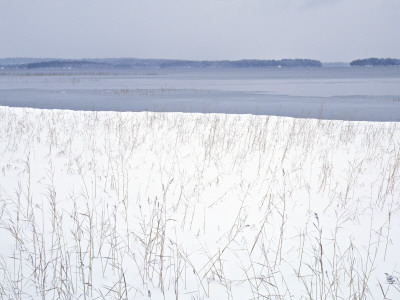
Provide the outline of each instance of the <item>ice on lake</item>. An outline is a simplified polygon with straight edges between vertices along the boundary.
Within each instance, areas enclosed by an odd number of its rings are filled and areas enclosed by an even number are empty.
[[[20,107],[70,109],[75,110],[179,112],[222,113],[256,114],[281,116],[372,121],[400,121],[400,68],[393,68],[273,68],[251,69],[144,69],[122,70],[3,70],[0,74],[0,105]]]

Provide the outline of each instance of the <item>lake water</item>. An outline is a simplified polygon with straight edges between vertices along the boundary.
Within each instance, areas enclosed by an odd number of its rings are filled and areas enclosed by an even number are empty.
[[[83,110],[141,111],[223,113],[245,113],[333,119],[377,121],[400,121],[400,67],[374,68],[273,68],[251,69],[150,69],[114,70],[0,70],[0,105],[20,107],[49,108]]]

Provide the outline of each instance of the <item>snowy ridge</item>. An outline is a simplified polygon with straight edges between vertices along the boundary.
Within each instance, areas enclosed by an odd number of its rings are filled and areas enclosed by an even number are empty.
[[[215,114],[90,112],[0,107],[0,297],[6,299],[303,299],[376,299],[400,297],[398,254],[400,250],[400,123],[334,121],[266,116]]]

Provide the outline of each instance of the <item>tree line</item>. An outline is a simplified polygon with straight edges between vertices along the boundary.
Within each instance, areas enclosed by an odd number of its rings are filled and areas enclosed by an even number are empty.
[[[400,59],[386,58],[369,58],[365,59],[361,59],[353,60],[351,63],[350,61],[350,66],[399,66],[400,64]]]
[[[141,68],[255,68],[278,67],[322,67],[322,63],[318,60],[306,59],[292,59],[270,60],[249,59],[237,60],[215,60],[205,61],[183,60],[157,59],[116,58],[114,59],[80,59],[74,60],[60,59],[56,59],[44,61],[42,60],[17,63],[18,64],[3,64],[8,69],[53,69],[72,68],[76,69],[91,68],[118,69]],[[0,66],[2,65],[0,60]]]

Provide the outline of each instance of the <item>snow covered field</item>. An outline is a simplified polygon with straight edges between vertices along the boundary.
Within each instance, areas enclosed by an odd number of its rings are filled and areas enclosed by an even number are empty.
[[[400,127],[398,123],[336,121],[265,116],[212,114],[87,112],[0,107],[0,299],[311,299],[400,299]]]

